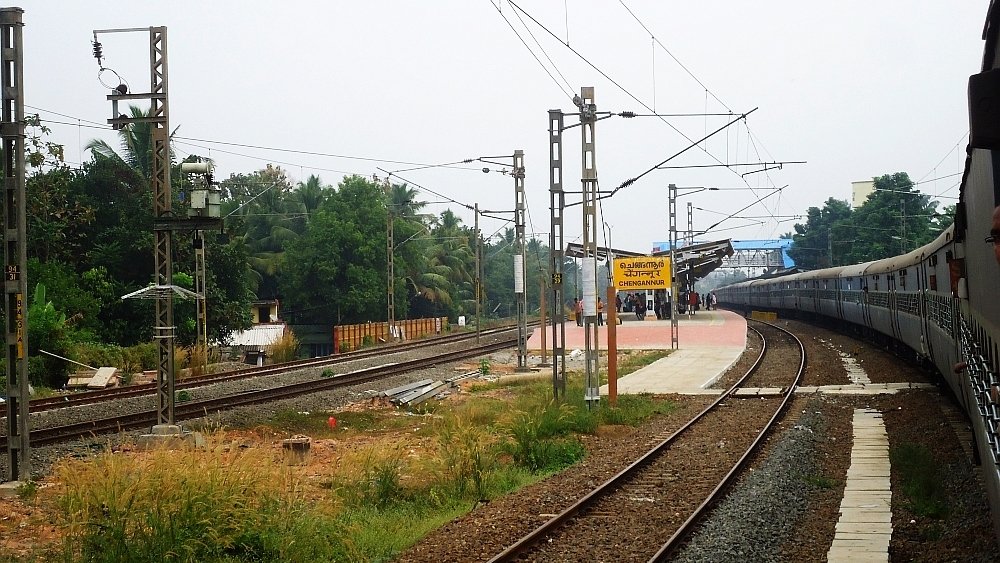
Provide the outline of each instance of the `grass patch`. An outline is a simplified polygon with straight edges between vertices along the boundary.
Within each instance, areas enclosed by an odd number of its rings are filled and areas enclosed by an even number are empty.
[[[566,400],[560,403],[551,400],[551,381],[544,378],[478,385],[463,401],[428,402],[428,417],[392,409],[340,412],[277,412],[261,435],[306,434],[316,439],[336,438],[335,470],[320,479],[295,467],[283,466],[280,449],[226,443],[220,431],[210,435],[207,449],[104,454],[89,462],[67,461],[55,470],[61,484],[56,488],[66,540],[57,561],[375,561],[392,559],[428,532],[484,502],[509,493],[581,460],[586,454],[579,435],[596,432],[601,424],[638,424],[653,415],[671,412],[675,405],[646,396],[622,395],[615,410],[604,401],[591,412],[584,403],[582,376],[570,372]],[[364,439],[365,449],[346,439],[355,435]],[[327,424],[331,415],[338,420],[335,429]],[[482,391],[501,390],[500,398]]]
[[[825,489],[832,489],[838,486],[841,482],[823,475],[813,475],[811,474],[802,476],[803,481],[814,488]]]
[[[939,519],[947,517],[949,510],[946,491],[941,487],[941,481],[938,477],[939,469],[928,448],[919,444],[905,443],[890,448],[890,460],[894,471],[899,471],[904,496],[911,511],[918,516]]]
[[[625,355],[619,354],[619,362],[617,367],[618,375],[623,376],[638,370],[659,360],[671,354],[672,350],[653,350],[649,351],[642,351],[638,353],[626,354]]]
[[[267,450],[232,448],[218,441],[206,449],[156,450],[132,457],[106,452],[89,462],[67,461],[54,469],[59,482],[59,507],[67,533],[61,557],[67,561],[233,561],[334,560],[346,557],[341,547],[326,540],[343,533],[322,507],[307,502],[298,479],[287,468],[274,461]]]

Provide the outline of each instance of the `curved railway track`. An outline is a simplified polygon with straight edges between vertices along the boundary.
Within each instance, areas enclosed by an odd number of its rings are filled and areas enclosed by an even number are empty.
[[[332,366],[349,362],[452,343],[475,339],[475,333],[457,333],[428,339],[417,340],[344,354],[292,361],[261,367],[253,367],[188,377],[176,382],[175,390],[190,389],[208,385],[276,374],[298,369]],[[91,404],[137,396],[154,395],[158,385],[151,383],[79,392],[68,394],[34,399],[29,402],[29,412],[39,412],[61,408]],[[512,330],[511,326],[481,331],[481,336],[488,337]],[[0,409],[0,418],[5,417],[7,413],[6,404],[1,404]]]
[[[442,353],[429,357],[391,363],[300,383],[253,391],[207,400],[177,403],[175,407],[175,419],[179,422],[242,406],[265,403],[357,384],[450,362],[461,360],[508,348],[517,342],[516,336],[485,344],[472,346],[459,351]],[[30,442],[34,445],[47,445],[102,434],[147,428],[157,423],[157,410],[152,409],[132,414],[92,420],[68,425],[37,429],[30,432]],[[328,365],[330,358],[325,358],[326,362],[294,362],[294,366],[283,364],[280,370],[296,369]],[[7,447],[7,437],[3,435],[0,439],[0,449]],[[267,375],[260,370],[253,370],[251,377]],[[436,338],[430,345],[442,343]],[[508,329],[499,329],[494,334],[503,332]],[[386,354],[384,349],[379,351],[381,356]],[[115,398],[104,397],[101,401]]]
[[[779,331],[788,336],[776,338],[773,333],[770,340],[790,339],[797,348],[798,365],[794,375],[784,373],[785,386],[773,397],[737,395],[737,391],[755,380],[774,381],[775,375],[765,373],[769,369],[783,369],[778,362],[769,365],[768,358],[775,355],[764,335],[760,357],[748,371],[716,400],[681,428],[663,440],[619,473],[491,559],[495,562],[527,560],[665,560],[740,471],[781,416],[806,366],[805,348],[795,336],[779,327],[764,323],[766,332]],[[730,424],[733,430],[730,443],[706,443],[706,435],[716,435],[704,429]],[[665,543],[662,537],[671,534]]]

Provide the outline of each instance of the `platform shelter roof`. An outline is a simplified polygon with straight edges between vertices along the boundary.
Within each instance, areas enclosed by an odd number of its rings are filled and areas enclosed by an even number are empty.
[[[728,238],[720,241],[700,242],[689,246],[679,247],[675,252],[675,271],[682,272],[689,270],[694,278],[700,279],[720,266],[725,258],[733,255],[733,249]],[[664,256],[670,254],[669,243],[655,243],[652,252],[639,252],[603,247],[597,247],[597,261],[606,261],[606,257],[609,250],[616,257]],[[568,243],[565,253],[566,257],[579,258],[584,257],[582,244],[576,243]]]

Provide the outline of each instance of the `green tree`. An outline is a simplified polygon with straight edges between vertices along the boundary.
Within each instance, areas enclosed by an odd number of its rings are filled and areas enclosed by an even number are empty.
[[[38,350],[44,350],[52,354],[65,355],[69,347],[71,330],[64,312],[56,308],[52,301],[48,300],[45,284],[38,283],[35,287],[31,303],[28,309],[27,341],[29,348],[28,353],[31,357],[40,356],[42,361],[29,364],[29,380],[34,384],[57,388],[65,384],[69,365],[65,362],[49,355],[41,355]]]
[[[121,169],[132,173],[133,177],[128,179],[133,182],[148,184],[152,173],[153,148],[152,137],[153,124],[148,122],[136,122],[124,126],[119,132],[120,147],[121,152],[117,151],[106,142],[98,139],[92,140],[85,146],[96,158],[107,160]],[[145,110],[136,106],[130,106],[130,116],[134,118],[142,118],[149,117],[149,110]]]
[[[248,175],[237,174],[220,183],[223,198],[222,215],[227,218],[227,228],[233,233],[240,234],[247,249],[251,269],[254,273],[257,296],[262,299],[276,299],[282,297],[277,284],[282,272],[286,247],[305,230],[305,221],[300,202],[295,202],[292,186],[284,171],[279,167],[269,165],[264,169],[256,171]]]
[[[798,224],[794,226],[795,233],[792,237],[794,243],[789,250],[789,255],[799,267],[806,269],[815,269],[843,263],[840,245],[844,245],[851,236],[850,229],[844,228],[850,220],[852,212],[849,204],[845,201],[829,198],[822,208],[810,207],[807,211],[807,219],[805,224]],[[837,260],[831,261],[831,244],[833,248],[833,257]]]
[[[913,183],[904,171],[873,178],[875,190],[861,207],[855,211],[851,221],[854,243],[847,249],[846,258],[852,263],[875,260],[905,253],[931,241],[938,234],[932,230],[932,220],[936,215],[936,202],[931,201],[929,196],[914,190]]]
[[[385,209],[381,186],[359,176],[345,178],[311,219],[306,234],[287,243],[285,267],[280,276],[280,288],[287,304],[286,313],[299,322],[342,324],[361,322],[384,318],[386,286],[385,267],[386,262]]]

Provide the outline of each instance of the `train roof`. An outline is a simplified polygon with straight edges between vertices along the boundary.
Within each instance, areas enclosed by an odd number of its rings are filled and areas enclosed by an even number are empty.
[[[832,267],[804,272],[795,278],[799,280],[824,279],[835,278],[840,277],[841,272],[848,267],[842,266]]]
[[[953,225],[946,229],[933,241],[914,250],[909,253],[876,261],[872,263],[864,272],[866,274],[881,274],[895,271],[917,265],[925,258],[943,246],[950,242],[954,227]]]
[[[851,277],[864,275],[868,267],[875,263],[875,261],[868,261],[868,262],[846,266],[841,271],[841,277]]]

